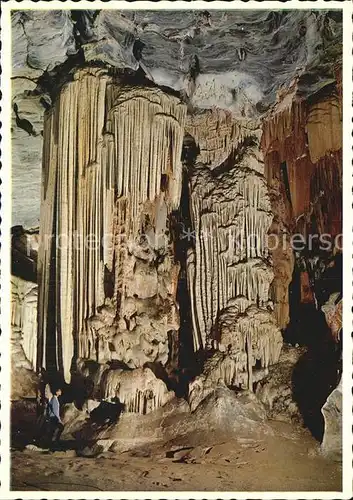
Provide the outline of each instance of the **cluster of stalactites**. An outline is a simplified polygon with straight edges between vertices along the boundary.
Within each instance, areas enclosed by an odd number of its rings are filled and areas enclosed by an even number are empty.
[[[62,89],[52,111],[46,116],[44,130],[43,171],[39,263],[40,279],[39,315],[40,355],[39,363],[45,367],[48,330],[48,312],[56,311],[54,320],[57,328],[57,348],[58,366],[62,366],[66,381],[70,380],[70,370],[76,342],[76,353],[82,358],[94,356],[94,340],[87,337],[86,320],[94,315],[105,302],[104,278],[105,268],[110,272],[116,272],[116,261],[123,265],[119,239],[119,227],[123,229],[126,238],[136,237],[141,225],[141,215],[145,205],[162,195],[168,211],[175,208],[179,201],[181,186],[181,166],[180,161],[186,108],[177,98],[166,95],[157,89],[121,88],[101,68],[77,71],[74,80]],[[54,304],[49,292],[52,277],[55,264],[56,295]],[[164,174],[169,182],[160,182]],[[166,192],[161,192],[166,184]]]
[[[124,411],[145,414],[150,412],[165,404],[174,397],[174,393],[168,390],[164,382],[156,377],[150,368],[140,368],[131,371],[121,370],[109,370],[104,373],[101,380],[101,392],[103,399],[114,402],[118,401],[124,405]]]
[[[254,383],[264,378],[268,373],[268,367],[278,361],[283,343],[281,334],[274,317],[269,311],[250,304],[249,300],[244,297],[238,297],[229,301],[229,306],[220,312],[213,330],[213,337],[212,346],[214,350],[212,355],[205,363],[202,374],[195,379],[189,386],[189,402],[192,410],[196,408],[203,399],[220,383],[232,387],[236,386],[245,389],[252,390]]]
[[[108,139],[106,143],[109,167],[113,167],[114,179],[118,197],[125,197],[129,200],[130,208],[130,218],[134,234],[138,229],[141,207],[147,200],[153,201],[158,197],[161,191],[161,181],[162,175],[168,176],[168,194],[167,198],[171,209],[178,208],[181,189],[181,150],[183,141],[186,107],[176,98],[167,95],[158,89],[128,88],[119,88],[113,85],[109,85],[107,91],[108,112],[106,126]]]
[[[102,134],[104,125],[105,97],[107,78],[103,72],[92,70],[88,72],[78,72],[75,76],[75,80],[63,88],[52,110],[45,118],[44,131],[40,248],[38,259],[39,277],[39,329],[40,365],[46,367],[46,348],[48,340],[48,317],[55,311],[57,362],[58,368],[62,366],[66,381],[70,381],[70,371],[74,348],[73,332],[80,332],[84,319],[93,313],[104,297],[102,290],[100,248],[99,241],[103,236],[105,201],[106,168],[102,164]],[[55,270],[56,291],[55,302],[50,291],[54,264]],[[87,249],[87,235],[99,242]],[[73,240],[75,233],[80,237],[78,241]]]
[[[223,352],[228,352],[233,358],[245,353],[247,365],[245,370],[247,379],[245,385],[246,387],[251,388],[254,381],[253,372],[255,366],[258,361],[260,371],[267,368],[278,361],[282,345],[282,336],[280,331],[277,326],[274,316],[268,310],[251,305],[243,311],[238,302],[239,299],[235,299],[219,316],[215,329],[215,335],[218,340],[218,348]],[[235,379],[231,381],[235,385],[239,385]],[[240,385],[244,385],[243,381]]]
[[[192,219],[195,231],[195,247],[189,251],[188,260],[189,282],[194,324],[194,346],[196,350],[206,346],[218,313],[225,308],[231,299],[240,296],[246,297],[249,301],[263,307],[267,306],[269,286],[273,278],[273,272],[268,262],[267,233],[272,221],[270,206],[266,183],[262,175],[247,166],[244,159],[241,165],[236,165],[228,171],[217,176],[213,176],[209,169],[201,165],[197,166],[190,182]]]

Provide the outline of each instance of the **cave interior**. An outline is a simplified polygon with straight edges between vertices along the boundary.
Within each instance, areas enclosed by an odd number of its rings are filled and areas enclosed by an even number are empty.
[[[78,11],[47,11],[49,26],[36,45],[33,41],[40,27],[37,11],[15,12],[12,17],[15,45],[13,60],[14,214],[12,232],[12,399],[34,398],[39,376],[54,386],[64,386],[62,404],[75,403],[80,410],[90,400],[101,403],[91,414],[93,420],[110,413],[117,422],[121,411],[146,415],[182,398],[194,413],[221,384],[237,394],[253,393],[272,417],[301,422],[322,443],[325,425],[322,407],[341,379],[342,365],[342,116],[341,18],[334,11],[235,12],[226,19],[220,12],[189,11],[176,36],[171,12],[144,18],[140,12]],[[227,54],[218,64],[213,61],[224,51],[222,32],[237,42],[229,47],[238,58],[234,66]],[[45,53],[49,34],[54,44],[62,32],[65,54],[56,45]],[[23,56],[21,29],[29,41],[27,59]],[[257,46],[258,35],[268,43],[263,55]],[[239,48],[238,30],[246,28],[245,43]],[[59,62],[48,62],[53,49]],[[204,48],[214,36],[214,50]],[[180,58],[177,75],[173,57]],[[31,179],[23,176],[27,164]],[[268,68],[263,67],[263,58],[268,58]],[[271,405],[265,397],[271,391]],[[167,27],[161,37],[163,21]]]

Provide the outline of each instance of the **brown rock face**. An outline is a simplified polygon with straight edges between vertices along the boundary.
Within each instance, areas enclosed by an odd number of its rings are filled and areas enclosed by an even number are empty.
[[[335,237],[342,233],[342,191],[343,187],[342,182],[342,149],[327,154],[317,162],[315,170],[311,179],[310,192],[310,199],[317,202],[310,205],[312,208],[312,226],[321,234],[327,233]],[[340,246],[342,245],[342,241],[339,237],[337,241]]]
[[[306,128],[310,155],[310,158],[313,164],[317,163],[319,160],[328,154],[342,149],[342,118],[340,110],[339,100],[337,96],[330,96],[309,106],[307,110]]]
[[[294,260],[289,239],[291,235],[296,233],[303,236],[304,246],[299,251],[308,246],[308,241],[327,236],[333,244],[324,248],[329,254],[337,251],[342,243],[339,237],[342,226],[342,124],[340,80],[337,73],[337,87],[329,86],[306,100],[298,96],[295,85],[277,98],[278,102],[263,123],[262,148],[264,153],[265,173],[270,188],[272,209],[274,217],[270,232],[277,242],[272,249],[275,276],[272,286],[272,295],[275,309],[280,327],[285,328],[289,321],[288,296],[288,287],[292,278]],[[314,302],[308,278],[302,276],[302,302]]]

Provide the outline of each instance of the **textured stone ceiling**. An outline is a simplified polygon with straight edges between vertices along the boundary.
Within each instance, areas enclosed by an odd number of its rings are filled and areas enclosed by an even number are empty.
[[[14,12],[12,16],[13,102],[18,108],[18,119],[13,112],[12,128],[13,132],[13,225],[20,224],[26,227],[33,227],[39,224],[43,115],[53,96],[51,89],[79,65],[103,63],[132,74],[141,68],[155,84],[169,87],[179,92],[192,108],[208,108],[214,106],[230,109],[240,117],[250,118],[261,115],[276,98],[276,91],[283,86],[288,86],[295,76],[299,77],[298,90],[307,96],[333,80],[332,66],[341,56],[342,25],[340,12],[306,11],[160,11],[33,11]]]

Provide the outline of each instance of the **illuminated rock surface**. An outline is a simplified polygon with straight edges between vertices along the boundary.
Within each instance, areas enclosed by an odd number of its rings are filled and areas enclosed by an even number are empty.
[[[329,396],[322,410],[325,422],[325,430],[323,440],[321,447],[323,454],[340,462],[342,455],[342,427],[343,423],[342,418],[343,418],[342,411],[342,379],[339,384]]]

